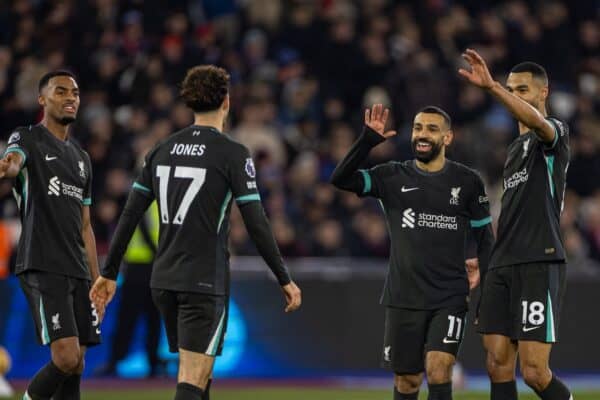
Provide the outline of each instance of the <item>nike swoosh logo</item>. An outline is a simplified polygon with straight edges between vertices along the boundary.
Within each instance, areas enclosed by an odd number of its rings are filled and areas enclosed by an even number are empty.
[[[97,327],[96,332],[96,334],[99,335],[101,334],[100,328],[99,330]]]
[[[523,327],[523,332],[528,332],[539,328],[542,326],[537,326],[533,327]]]
[[[50,156],[46,154],[45,159],[47,161],[51,161],[57,159],[57,156],[51,157]]]
[[[449,344],[453,343],[457,343],[460,341],[456,340],[449,340],[446,338],[444,338],[443,341],[443,343]]]
[[[403,193],[412,191],[420,189],[418,188],[420,187],[409,188],[405,188],[407,187],[402,186],[401,191]]]

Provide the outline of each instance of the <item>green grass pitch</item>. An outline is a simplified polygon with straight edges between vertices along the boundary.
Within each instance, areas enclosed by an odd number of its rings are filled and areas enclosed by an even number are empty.
[[[221,389],[215,388],[211,393],[211,400],[283,400],[303,400],[307,399],[316,400],[387,400],[392,399],[391,392],[378,390],[326,389],[284,388],[244,389]],[[104,400],[108,399],[131,400],[169,400],[173,398],[173,390],[148,390],[110,391],[83,391],[81,400]],[[481,392],[469,392],[459,391],[454,394],[454,400],[489,400],[489,394]],[[574,400],[600,400],[600,392],[574,392]],[[538,400],[536,396],[532,394],[519,394],[519,400]],[[420,396],[421,399],[426,399],[426,393],[422,392]],[[14,397],[14,400],[20,400],[20,397]]]

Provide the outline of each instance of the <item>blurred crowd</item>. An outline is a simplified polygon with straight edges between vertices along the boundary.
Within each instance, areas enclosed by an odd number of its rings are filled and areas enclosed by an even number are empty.
[[[120,212],[143,157],[156,142],[191,123],[192,115],[178,98],[178,84],[190,66],[212,62],[226,68],[231,75],[231,112],[227,133],[250,148],[255,159],[262,198],[284,257],[320,256],[387,257],[388,229],[376,202],[334,190],[327,179],[361,130],[363,107],[378,101],[390,106],[399,135],[374,149],[367,164],[411,158],[410,129],[414,112],[426,104],[440,105],[453,117],[455,137],[449,156],[481,171],[487,183],[496,222],[501,194],[501,176],[507,145],[517,136],[516,124],[507,112],[482,91],[462,82],[455,70],[462,65],[461,51],[468,46],[479,50],[500,82],[515,63],[528,60],[538,62],[546,68],[551,80],[550,113],[570,123],[572,159],[568,174],[568,188],[562,222],[572,270],[592,275],[600,275],[600,32],[596,2],[580,1],[388,0],[15,0],[0,2],[0,140],[5,142],[14,127],[38,122],[37,81],[45,71],[66,67],[77,74],[82,92],[82,105],[72,135],[91,155],[94,177],[92,212],[99,252],[105,253]],[[231,233],[232,253],[242,255],[256,254],[237,211],[233,210]],[[17,212],[8,181],[0,183],[0,218],[14,222]]]

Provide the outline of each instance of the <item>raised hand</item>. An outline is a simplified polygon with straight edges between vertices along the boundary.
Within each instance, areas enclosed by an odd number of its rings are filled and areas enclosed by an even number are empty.
[[[389,116],[389,109],[387,108],[383,109],[383,104],[374,104],[370,110],[367,108],[365,111],[364,124],[370,128],[386,139],[395,135],[398,133],[394,130],[385,131],[385,127]]]
[[[469,64],[471,68],[471,71],[461,68],[458,70],[459,74],[465,78],[471,83],[481,88],[486,89],[492,88],[495,82],[492,77],[486,64],[482,57],[474,50],[468,49],[461,55]]]
[[[300,306],[302,301],[301,296],[301,292],[297,285],[293,282],[292,282],[282,287],[287,304],[285,309],[285,313],[290,312],[297,310]]]

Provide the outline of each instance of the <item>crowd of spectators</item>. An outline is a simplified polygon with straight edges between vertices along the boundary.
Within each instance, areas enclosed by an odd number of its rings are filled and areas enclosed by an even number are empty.
[[[100,254],[105,253],[120,212],[144,154],[161,139],[191,123],[193,117],[178,98],[178,84],[189,67],[210,62],[225,67],[231,75],[231,113],[227,133],[250,148],[255,160],[263,201],[284,257],[325,256],[387,257],[388,229],[376,202],[335,190],[327,181],[337,162],[342,158],[361,129],[363,108],[377,101],[390,106],[399,135],[374,149],[367,164],[410,158],[410,126],[415,111],[427,104],[439,105],[452,115],[456,137],[449,156],[481,171],[487,184],[496,222],[502,189],[501,176],[507,145],[517,136],[516,124],[507,112],[482,91],[462,82],[455,70],[462,65],[460,54],[467,45],[480,51],[498,80],[503,81],[510,66],[529,59],[546,67],[551,81],[550,111],[570,124],[572,157],[562,224],[573,270],[600,275],[600,32],[597,7],[590,1],[565,1],[416,0],[412,1],[368,0],[16,0],[0,3],[0,141],[5,141],[16,126],[32,124],[40,119],[36,87],[40,76],[51,69],[67,68],[77,73],[83,101],[72,135],[91,154],[94,176],[92,214]],[[256,254],[237,211],[232,212],[231,242],[233,254]],[[10,197],[10,182],[0,182],[0,219],[16,220],[17,211]]]

